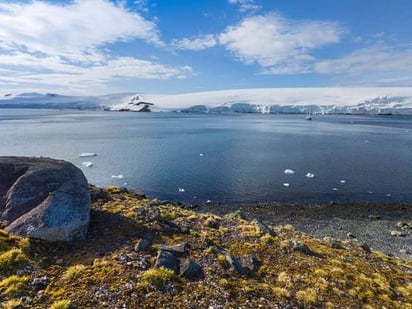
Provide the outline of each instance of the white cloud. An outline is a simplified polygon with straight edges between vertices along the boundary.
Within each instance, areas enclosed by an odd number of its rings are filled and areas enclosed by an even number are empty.
[[[189,50],[198,51],[213,47],[218,43],[216,37],[211,34],[207,34],[209,35],[204,35],[192,38],[185,38],[177,40],[177,39],[173,40],[171,44],[175,49],[182,50]]]
[[[107,0],[76,0],[67,4],[57,4],[52,2],[36,1],[25,3],[0,3],[0,67],[1,71],[0,82],[4,85],[18,84],[30,88],[35,85],[44,89],[51,86],[63,89],[78,89],[92,90],[97,86],[101,86],[117,79],[168,79],[175,78],[179,79],[188,77],[193,70],[188,66],[174,67],[162,64],[155,59],[150,61],[129,57],[116,57],[106,48],[108,44],[136,40],[141,40],[156,46],[165,46],[159,36],[159,32],[155,23],[144,18],[138,13],[130,11],[123,5]]]
[[[49,3],[40,1],[36,1],[25,4],[0,4],[0,42],[4,45],[14,47],[22,47],[32,52],[38,52],[48,55],[55,55],[64,56],[71,60],[78,61],[92,60],[101,61],[101,54],[96,48],[111,43],[136,39],[141,39],[154,44],[163,45],[159,37],[158,31],[155,23],[147,20],[137,13],[128,11],[125,7],[115,4],[107,0],[78,0],[66,5]]]
[[[247,64],[257,63],[264,68],[262,73],[267,74],[302,73],[307,71],[307,64],[314,60],[314,58],[311,52],[316,49],[326,45],[339,42],[343,31],[337,23],[324,21],[299,21],[287,19],[276,13],[264,14],[245,18],[237,25],[228,27],[219,37],[219,41],[239,60]]]
[[[239,5],[239,9],[241,12],[254,11],[258,10],[262,7],[261,6],[256,4],[254,0],[229,0],[227,1],[231,4],[235,4]]]
[[[188,66],[177,67],[179,68],[164,65],[152,61],[142,60],[130,57],[122,57],[106,60],[99,64],[93,64],[86,67],[82,67],[61,62],[59,58],[53,57],[38,57],[31,55],[17,53],[13,55],[0,55],[0,66],[8,66],[0,76],[0,82],[4,84],[17,84],[30,87],[35,85],[44,89],[57,87],[64,90],[68,90],[76,92],[87,91],[98,91],[99,86],[103,90],[107,82],[119,79],[147,79],[145,80],[155,79],[164,80],[173,78],[182,79],[186,78],[192,74],[192,68]]]

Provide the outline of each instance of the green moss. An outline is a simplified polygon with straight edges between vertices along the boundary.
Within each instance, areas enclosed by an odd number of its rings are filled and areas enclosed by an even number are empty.
[[[22,306],[23,304],[21,299],[11,299],[3,303],[1,308],[6,309],[12,309],[23,308]]]
[[[16,268],[20,266],[24,263],[28,261],[27,257],[23,254],[22,250],[14,248],[7,251],[0,255],[0,273],[4,273],[8,271],[14,270]]]
[[[63,277],[68,280],[73,280],[78,278],[84,270],[85,268],[85,266],[81,264],[77,264],[79,265],[70,266],[66,271]]]
[[[175,211],[162,210],[160,213],[160,218],[165,221],[172,221],[176,219],[177,215]]]
[[[25,277],[21,277],[14,275],[4,279],[0,282],[0,287],[2,291],[2,294],[8,296],[15,296],[20,294],[24,291],[27,286],[27,283],[26,285],[28,279]]]
[[[148,270],[143,273],[142,278],[142,286],[148,288],[146,287],[154,286],[158,288],[162,288],[164,285],[176,277],[175,273],[171,270],[163,267],[158,267],[160,268],[153,268]]]
[[[50,309],[69,309],[71,306],[71,302],[68,300],[60,300],[55,302],[51,305]]]

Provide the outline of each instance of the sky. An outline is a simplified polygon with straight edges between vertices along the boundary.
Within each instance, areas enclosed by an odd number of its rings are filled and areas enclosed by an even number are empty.
[[[408,0],[227,0],[114,0],[34,1],[0,0],[0,93],[27,92],[52,92],[66,94],[85,94],[89,95],[125,92],[168,94],[244,88],[335,87],[412,87],[412,1]]]

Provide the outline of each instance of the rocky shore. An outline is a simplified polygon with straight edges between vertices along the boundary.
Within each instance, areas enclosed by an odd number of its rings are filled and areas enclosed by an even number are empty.
[[[374,250],[381,251],[386,254],[412,260],[412,204],[356,204],[349,204],[307,205],[303,206],[295,205],[226,205],[212,206],[204,205],[196,211],[221,215],[241,209],[241,213],[249,220],[258,219],[262,220],[268,224],[275,225],[290,224],[300,231],[317,238],[330,237],[345,240],[357,240],[367,244]]]
[[[340,240],[329,237],[319,239],[302,232],[285,219],[294,215],[289,213],[280,224],[265,215],[265,208],[260,208],[262,218],[248,219],[255,212],[219,209],[220,215],[212,213],[212,209],[194,211],[172,203],[146,199],[144,195],[123,188],[111,187],[102,189],[91,186],[90,191],[92,203],[89,228],[85,239],[72,242],[50,242],[22,236],[13,236],[0,230],[0,300],[6,308],[269,308],[411,308],[412,298],[412,262],[383,254],[361,240],[351,237]]]

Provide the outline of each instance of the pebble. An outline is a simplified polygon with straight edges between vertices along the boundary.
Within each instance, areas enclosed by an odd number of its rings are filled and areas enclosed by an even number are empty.
[[[393,230],[389,233],[393,236],[400,237],[405,237],[406,235],[405,233],[398,231]]]

